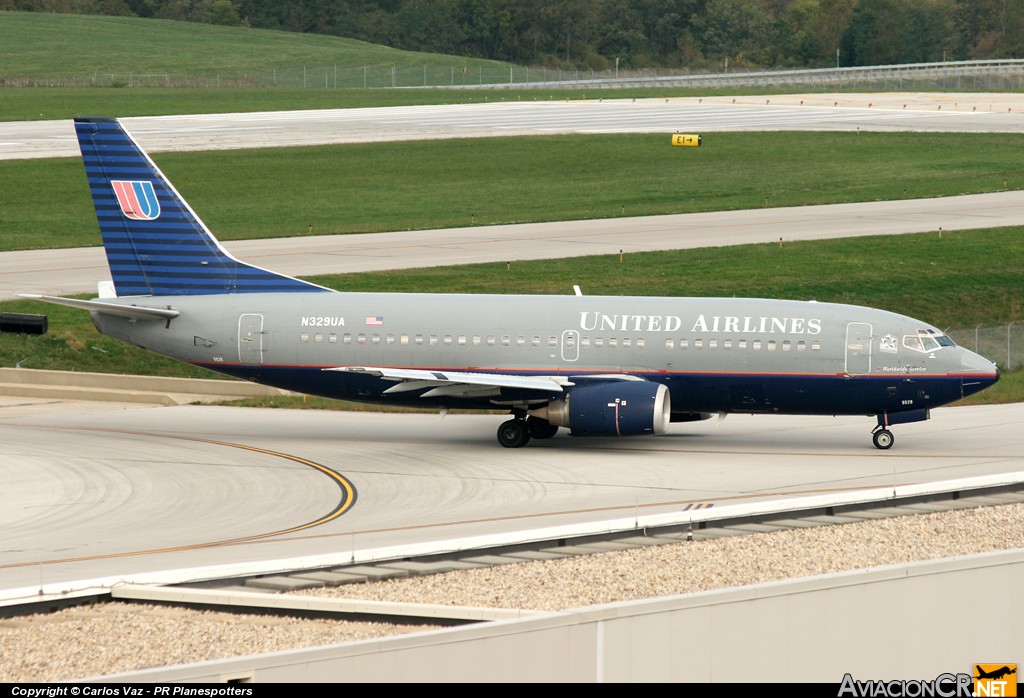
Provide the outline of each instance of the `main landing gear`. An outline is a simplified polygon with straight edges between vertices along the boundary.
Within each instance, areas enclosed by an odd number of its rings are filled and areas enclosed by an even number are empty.
[[[894,442],[894,434],[882,425],[878,425],[872,432],[872,439],[876,448],[883,450],[891,448]]]
[[[518,448],[526,445],[531,438],[546,439],[553,437],[558,432],[558,426],[552,424],[546,420],[535,417],[527,417],[523,415],[516,415],[516,417],[501,424],[497,431],[497,438],[501,446],[508,448]]]

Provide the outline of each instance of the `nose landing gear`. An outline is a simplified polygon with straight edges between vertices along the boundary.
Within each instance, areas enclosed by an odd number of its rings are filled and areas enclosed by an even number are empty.
[[[918,409],[895,412],[885,412],[877,414],[877,425],[872,431],[872,439],[876,448],[886,450],[892,447],[895,439],[889,427],[896,424],[903,424],[924,421],[930,418],[930,411],[926,409]]]
[[[891,448],[894,442],[894,437],[893,433],[883,426],[879,424],[872,432],[872,438],[874,446],[879,449],[884,450]]]

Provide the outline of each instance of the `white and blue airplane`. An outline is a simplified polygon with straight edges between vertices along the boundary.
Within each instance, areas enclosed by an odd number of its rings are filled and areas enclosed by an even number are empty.
[[[565,427],[575,436],[621,436],[665,433],[671,422],[687,422],[727,413],[862,415],[876,417],[873,444],[882,450],[893,446],[892,425],[928,419],[929,410],[982,390],[999,380],[995,364],[957,345],[935,326],[900,314],[851,305],[763,299],[639,297],[342,293],[239,261],[224,249],[135,140],[112,118],[83,118],[75,124],[115,291],[89,301],[46,296],[25,296],[88,310],[100,332],[155,352],[239,378],[314,395],[378,404],[509,411],[512,418],[500,424],[496,436],[503,447],[522,447],[532,439],[548,439]]]

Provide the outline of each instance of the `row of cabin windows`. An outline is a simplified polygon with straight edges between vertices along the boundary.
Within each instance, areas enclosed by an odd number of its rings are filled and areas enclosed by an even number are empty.
[[[751,349],[758,352],[764,348],[768,351],[776,351],[779,347],[783,351],[790,351],[794,349],[799,352],[807,351],[808,347],[812,351],[821,351],[821,341],[815,340],[808,343],[804,340],[793,341],[788,339],[779,341],[772,339],[765,340],[759,339],[726,339],[722,340],[714,339],[693,339],[692,344],[693,349],[716,349],[720,348],[728,350],[735,348],[739,350]],[[679,339],[678,343],[679,349],[686,349],[691,346],[690,339]],[[675,345],[675,339],[666,339],[666,349],[673,349]]]
[[[430,335],[358,334],[354,335],[346,333],[340,336],[341,344],[376,345],[419,345],[435,346],[439,344],[462,346],[527,346],[540,347],[543,339],[536,335],[531,337],[504,335],[500,336]],[[665,349],[708,349],[743,350],[792,351],[802,352],[806,350],[821,351],[820,341],[791,340],[759,339],[679,339],[669,338],[665,340]],[[646,348],[646,338],[584,337],[579,338],[580,347],[611,348]],[[304,343],[313,342],[319,344],[325,341],[325,335],[318,333],[314,334],[302,333],[299,340]],[[334,344],[339,343],[339,335],[331,333],[326,336],[327,343]],[[558,336],[548,336],[547,347],[558,347]],[[572,348],[577,339],[570,334],[566,339],[566,346]]]
[[[389,334],[385,335],[375,334],[368,335],[361,333],[354,335],[346,333],[340,336],[333,332],[325,336],[328,343],[335,344],[339,342],[343,344],[401,345],[406,346],[410,344],[419,345],[435,346],[439,344],[463,346],[499,345],[504,346],[541,346],[543,340],[539,335],[529,338],[522,336],[513,337],[508,335],[498,336],[433,335],[413,335],[403,334],[399,335]],[[323,334],[301,333],[299,337],[301,342],[323,343],[326,339]],[[549,347],[558,347],[558,337],[550,336],[547,341]]]

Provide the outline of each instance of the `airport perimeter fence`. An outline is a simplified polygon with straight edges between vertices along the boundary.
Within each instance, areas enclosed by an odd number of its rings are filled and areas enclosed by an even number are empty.
[[[197,75],[179,75],[168,73],[92,73],[38,76],[0,76],[0,86],[222,88],[247,87],[274,87],[312,89],[372,88],[523,89],[601,89],[671,87],[692,88],[762,88],[797,87],[807,89],[880,91],[899,90],[938,90],[991,92],[1024,91],[1024,59],[839,68],[786,70],[699,71],[660,69],[629,71],[488,65],[442,64],[410,65],[327,65],[288,67]]]
[[[970,349],[994,362],[1004,370],[1012,371],[1024,366],[1024,323],[1013,322],[1007,325],[987,326],[981,325],[971,328],[951,328],[945,331],[958,345]]]

